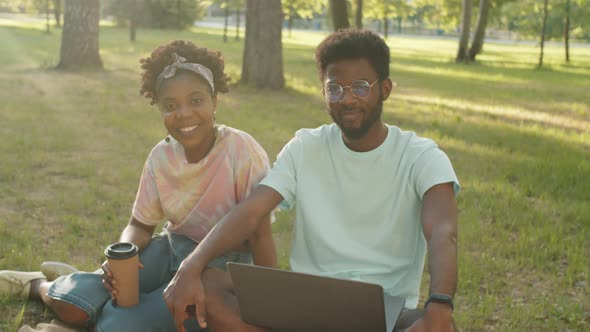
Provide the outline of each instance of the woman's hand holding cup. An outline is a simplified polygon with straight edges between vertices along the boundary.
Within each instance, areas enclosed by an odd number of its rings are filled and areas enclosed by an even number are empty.
[[[116,302],[116,297],[117,291],[115,285],[116,285],[116,281],[113,277],[112,273],[109,268],[108,264],[108,260],[103,263],[101,267],[102,273],[101,272],[102,279],[102,283],[104,286],[109,292],[113,301]]]
[[[111,298],[116,304],[116,298],[117,292],[116,285],[117,281],[113,277],[111,270],[109,269],[108,260],[105,260],[101,267],[102,273],[101,272],[102,280],[103,278],[102,283],[104,286],[109,292],[111,296]],[[140,262],[139,263],[139,269],[143,269],[144,265]]]

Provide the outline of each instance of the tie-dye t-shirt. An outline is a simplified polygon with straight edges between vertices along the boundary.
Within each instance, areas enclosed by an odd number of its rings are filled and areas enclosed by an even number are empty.
[[[171,232],[184,235],[198,242],[202,240],[215,224],[237,204],[245,198],[264,176],[269,167],[268,155],[257,142],[248,133],[219,124],[215,144],[209,153],[199,163],[191,164],[187,162],[182,145],[171,137],[169,142],[163,140],[154,147],[145,163],[132,213],[134,218],[147,225],[155,225],[165,220],[169,221],[166,227]]]

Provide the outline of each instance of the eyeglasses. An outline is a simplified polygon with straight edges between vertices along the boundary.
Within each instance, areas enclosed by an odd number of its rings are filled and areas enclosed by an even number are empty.
[[[378,81],[378,79],[371,83],[364,80],[358,80],[347,86],[343,86],[339,84],[335,83],[330,83],[326,84],[322,91],[330,103],[334,103],[339,102],[344,98],[344,89],[349,88],[352,95],[358,98],[366,98],[369,96],[371,87]]]

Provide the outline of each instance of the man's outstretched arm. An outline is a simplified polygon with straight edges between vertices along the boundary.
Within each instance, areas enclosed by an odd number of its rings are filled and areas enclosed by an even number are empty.
[[[434,293],[448,295],[453,297],[456,291],[458,270],[457,265],[457,224],[458,212],[452,183],[444,183],[432,187],[424,194],[422,212],[422,223],[424,235],[428,245],[428,268],[430,275],[430,294]],[[435,302],[430,302],[426,308],[424,317],[411,326],[407,331],[452,331],[452,308],[447,304]]]
[[[268,216],[275,207],[282,201],[283,197],[276,191],[268,186],[260,185],[252,192],[250,196],[231,210],[208,234],[199,244],[196,248],[182,263],[178,271],[165,290],[163,296],[166,303],[174,318],[178,331],[185,332],[184,325],[184,320],[190,317],[186,307],[196,304],[196,312],[199,325],[204,328],[206,327],[206,316],[205,293],[201,279],[201,275],[209,262],[233,248],[241,245],[254,234],[263,222],[268,221]]]

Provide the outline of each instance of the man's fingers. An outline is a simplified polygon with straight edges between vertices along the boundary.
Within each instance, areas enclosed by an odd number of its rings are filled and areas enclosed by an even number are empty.
[[[186,312],[183,310],[175,310],[174,314],[173,312],[175,322],[177,329],[178,332],[186,332],[185,328],[184,327],[184,322],[187,317],[188,319]]]
[[[203,296],[199,296],[196,302],[196,314],[198,322],[201,328],[205,329],[207,327],[206,318],[206,306],[205,299]]]

